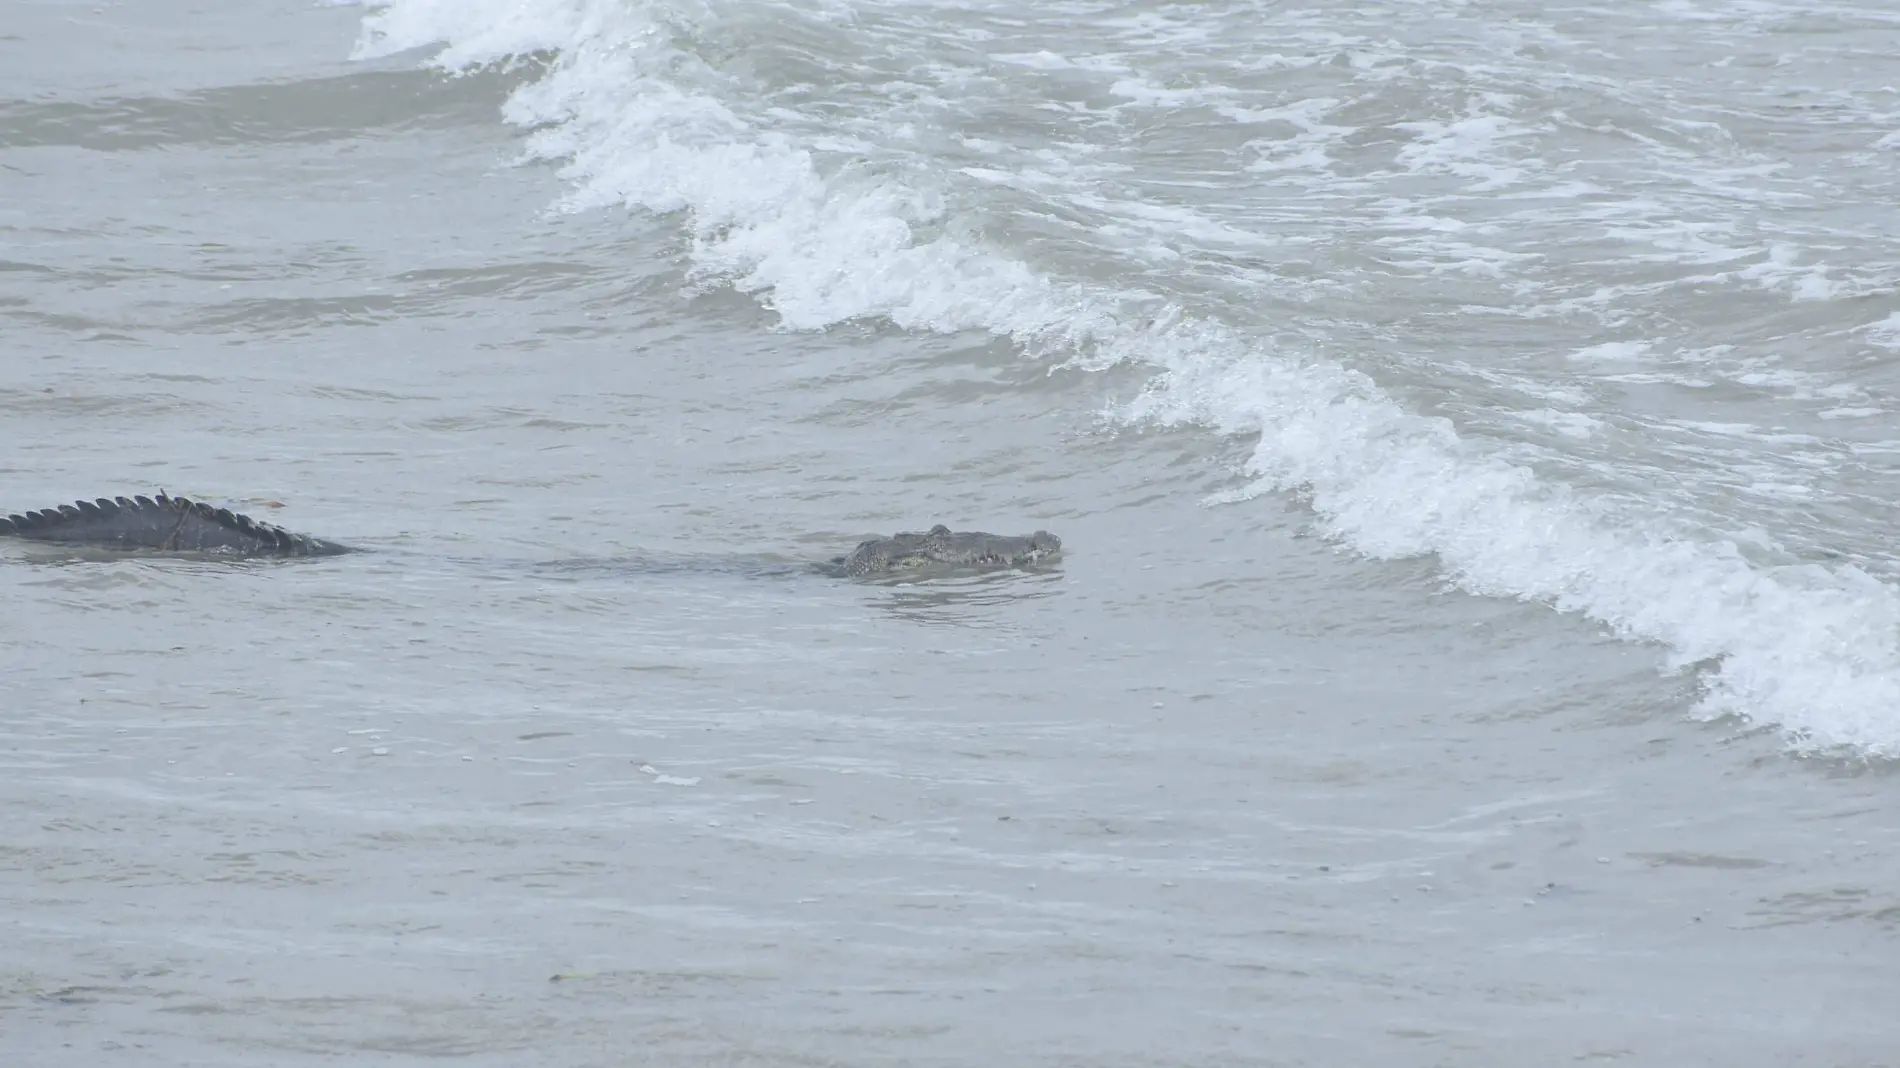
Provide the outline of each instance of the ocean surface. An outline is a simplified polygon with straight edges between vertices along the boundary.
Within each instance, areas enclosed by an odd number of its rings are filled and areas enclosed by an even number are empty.
[[[0,544],[0,1065],[41,1066],[1225,1066],[1900,1066],[1900,11],[1872,0],[1258,3],[410,0],[368,7],[293,0],[12,1],[0,7],[0,514],[164,488],[371,551],[311,562],[96,557]],[[895,583],[850,582],[785,566],[935,523],[1065,539],[1056,569]]]

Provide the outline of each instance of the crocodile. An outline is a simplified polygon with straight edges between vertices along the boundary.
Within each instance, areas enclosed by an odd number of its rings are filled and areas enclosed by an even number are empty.
[[[36,541],[112,549],[221,553],[248,556],[330,556],[355,551],[349,546],[292,532],[204,502],[169,496],[161,490],[155,498],[145,496],[105,498],[0,518],[0,533]]]
[[[347,544],[293,532],[222,507],[160,492],[155,496],[103,498],[0,518],[0,534],[40,542],[114,550],[204,553],[246,557],[322,557],[362,551]],[[1006,536],[977,532],[955,532],[940,524],[924,534],[907,532],[864,540],[850,553],[814,566],[825,573],[847,577],[906,574],[928,567],[961,570],[990,570],[1029,567],[1060,555],[1061,539],[1042,530],[1026,536]]]
[[[859,576],[907,571],[931,566],[978,569],[1027,567],[1061,553],[1060,538],[1041,529],[1027,536],[1002,536],[979,532],[954,532],[940,523],[925,533],[901,532],[891,537],[878,537],[861,542],[851,554],[831,560],[829,567],[846,576]]]

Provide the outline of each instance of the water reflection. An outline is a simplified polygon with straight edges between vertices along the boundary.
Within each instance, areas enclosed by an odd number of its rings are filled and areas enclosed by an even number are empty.
[[[893,578],[860,582],[889,591],[870,603],[900,618],[932,626],[985,626],[992,622],[992,613],[985,610],[1057,596],[1065,580],[1058,565],[1037,568],[990,572],[959,577]]]

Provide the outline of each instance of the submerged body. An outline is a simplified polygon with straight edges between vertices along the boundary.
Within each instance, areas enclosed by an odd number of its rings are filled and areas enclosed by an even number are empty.
[[[225,509],[161,492],[154,497],[101,499],[0,518],[0,535],[42,542],[128,551],[140,550],[214,553],[252,557],[330,556],[355,551],[350,546],[292,532]],[[981,570],[1024,567],[1052,558],[1060,552],[1060,538],[1043,531],[1020,537],[974,532],[954,532],[939,524],[926,533],[903,533],[864,541],[851,553],[819,567],[831,574],[853,577],[895,573],[912,574],[922,569]]]

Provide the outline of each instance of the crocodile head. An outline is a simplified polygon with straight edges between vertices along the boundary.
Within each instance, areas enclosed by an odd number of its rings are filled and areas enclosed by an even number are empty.
[[[834,567],[843,575],[856,576],[912,571],[934,567],[953,569],[990,569],[1027,567],[1060,554],[1062,540],[1046,531],[1037,531],[1027,536],[1004,536],[978,532],[954,532],[940,524],[925,533],[904,532],[887,538],[876,538],[862,542],[850,555],[833,560]]]

